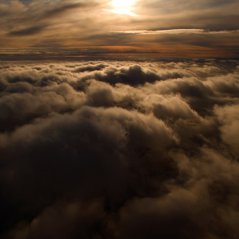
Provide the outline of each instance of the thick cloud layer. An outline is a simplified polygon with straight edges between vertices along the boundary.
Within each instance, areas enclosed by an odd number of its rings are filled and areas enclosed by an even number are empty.
[[[137,62],[113,62],[47,63],[29,64],[3,63],[0,67],[0,200],[0,236],[4,239],[73,239],[77,238],[116,239],[174,238],[191,239],[235,239],[239,237],[238,225],[239,221],[239,160],[238,156],[239,140],[239,66],[237,61],[208,61],[162,62],[141,63]]]

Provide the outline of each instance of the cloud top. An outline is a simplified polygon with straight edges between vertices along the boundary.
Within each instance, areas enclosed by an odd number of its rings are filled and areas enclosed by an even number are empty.
[[[17,63],[5,63],[0,66],[0,151],[1,158],[0,179],[0,236],[5,239],[30,239],[55,238],[60,239],[89,238],[121,239],[134,238],[138,239],[153,238],[212,239],[237,238],[239,234],[238,227],[238,202],[239,192],[237,183],[239,179],[238,149],[239,109],[238,93],[239,79],[238,61],[208,60],[209,61],[146,62],[142,63],[118,61],[21,64]]]

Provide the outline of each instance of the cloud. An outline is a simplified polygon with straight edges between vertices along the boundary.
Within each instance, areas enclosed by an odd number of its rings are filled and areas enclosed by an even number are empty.
[[[238,214],[233,212],[238,191],[233,179],[238,178],[238,164],[231,162],[219,155],[215,152],[202,147],[201,155],[197,158],[185,159],[188,163],[186,166],[183,157],[179,156],[178,160],[180,160],[179,165],[183,166],[182,170],[189,170],[192,181],[184,187],[180,184],[176,186],[169,185],[169,191],[165,196],[161,196],[141,198],[134,199],[127,204],[121,212],[120,230],[120,238],[148,238],[157,238],[161,237],[170,238],[176,237],[181,238],[222,238],[226,235],[229,239],[239,234],[235,224]]]
[[[98,64],[100,65],[92,65],[82,66],[76,69],[75,72],[87,72],[98,71],[103,69],[107,66],[103,64]]]
[[[85,4],[87,3],[73,3],[75,2],[72,3],[64,4],[58,7],[48,10],[44,13],[43,18],[47,18],[60,15],[60,14],[64,13],[69,10],[74,9],[86,7],[89,7],[91,3]]]
[[[135,64],[127,68],[122,67],[118,69],[116,68],[111,68],[105,69],[107,70],[103,72],[103,75],[102,72],[97,72],[93,75],[90,75],[86,76],[86,79],[91,78],[112,84],[123,83],[134,86],[146,84],[144,83],[148,82],[152,82],[169,79],[172,78],[180,78],[184,75],[178,72],[162,72],[162,75],[158,74],[154,70],[145,68],[145,69],[140,66]]]
[[[239,124],[239,117],[238,119],[239,105],[237,104],[232,104],[234,105],[230,105],[221,107],[216,107],[215,110],[216,114],[221,125],[220,126],[221,135],[224,142],[230,147],[232,151],[235,155],[238,154],[238,133],[237,135]]]
[[[140,0],[135,5],[135,14],[130,16],[115,14],[110,0],[98,1],[68,0],[70,1],[61,0],[55,1],[43,0],[45,1],[33,0],[25,1],[15,0],[7,1],[4,0],[0,2],[1,28],[0,32],[1,46],[8,54],[9,48],[14,48],[18,51],[22,49],[39,53],[39,48],[47,51],[50,45],[56,54],[61,49],[76,49],[85,53],[100,52],[142,53],[152,59],[152,55],[157,58],[160,52],[160,57],[238,57],[238,3],[237,1],[217,1],[209,0],[201,1],[195,7],[195,2],[192,0],[185,2],[181,0],[173,0],[169,3],[165,4],[161,1],[157,1],[151,0],[146,3]],[[69,52],[63,57],[69,57]],[[24,57],[29,58],[28,53]]]
[[[214,239],[235,238],[239,235],[238,226],[238,197],[239,193],[237,183],[239,179],[238,150],[238,113],[239,104],[236,90],[238,83],[238,61],[211,60],[199,61],[183,61],[137,62],[116,61],[49,63],[5,63],[0,66],[0,149],[1,158],[0,177],[0,236],[5,239],[80,238],[114,238],[112,239],[174,237],[190,239]]]
[[[43,26],[34,26],[24,29],[13,31],[10,32],[9,35],[16,36],[24,36],[37,34],[41,32],[42,32],[45,27],[46,26],[41,25]]]

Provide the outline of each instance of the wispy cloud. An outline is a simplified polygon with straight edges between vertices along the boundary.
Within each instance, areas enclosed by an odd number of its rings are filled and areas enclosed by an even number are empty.
[[[83,49],[87,48],[102,49],[103,47],[110,48],[118,46],[121,50],[136,48],[148,49],[150,51],[157,49],[161,52],[169,48],[168,45],[174,44],[175,48],[185,49],[185,57],[189,54],[190,50],[200,43],[200,46],[207,46],[204,56],[209,56],[207,52],[219,52],[216,55],[236,57],[238,54],[238,44],[236,40],[238,34],[239,24],[239,17],[238,13],[239,5],[237,1],[222,1],[204,0],[197,3],[191,0],[186,2],[181,0],[175,0],[165,3],[165,1],[155,1],[151,0],[146,2],[140,0],[136,1],[134,8],[135,15],[119,14],[109,10],[112,5],[109,0],[101,1],[66,1],[62,0],[56,1],[42,1],[36,0],[26,1],[13,0],[1,2],[0,7],[1,18],[0,23],[2,27],[0,33],[2,47],[9,48],[15,47],[20,48],[26,48],[37,46],[50,45],[54,42],[57,46]],[[210,43],[214,41],[214,46]],[[189,36],[192,38],[190,43]],[[181,51],[180,55],[184,55]]]

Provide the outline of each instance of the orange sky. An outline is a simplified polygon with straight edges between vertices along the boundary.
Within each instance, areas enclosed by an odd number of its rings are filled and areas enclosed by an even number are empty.
[[[95,51],[117,53],[118,52],[152,54],[152,52],[161,56],[184,57],[239,57],[239,2],[235,0],[203,0],[199,2],[178,0],[167,1],[163,0],[152,0],[144,1],[140,0],[122,1],[101,0],[101,1],[67,0],[2,0],[0,4],[0,47],[1,53],[7,53],[11,48],[18,52],[24,49],[34,52],[40,49],[45,52],[58,51],[65,49],[78,49],[85,53]]]

